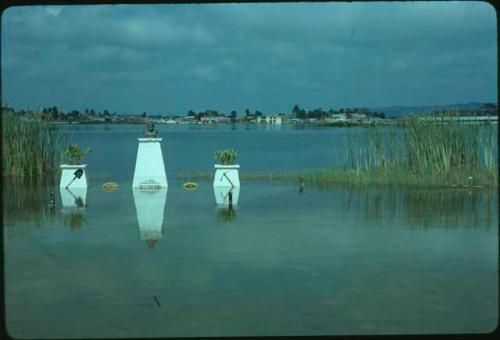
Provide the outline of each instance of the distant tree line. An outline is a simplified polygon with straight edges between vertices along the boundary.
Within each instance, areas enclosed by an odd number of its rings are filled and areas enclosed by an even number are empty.
[[[232,121],[236,121],[237,115],[237,111],[233,110],[231,112],[229,115],[227,115],[216,110],[210,109],[208,109],[204,111],[201,111],[197,113],[192,110],[189,110],[186,115],[186,116],[190,117],[194,117],[195,120],[201,120],[202,117],[229,117]]]
[[[56,105],[52,107],[43,108],[40,112],[41,118],[42,120],[53,121],[80,121],[89,118],[103,118],[106,120],[111,120],[111,117],[116,116],[116,112],[110,113],[109,110],[105,109],[101,111],[94,110],[93,108],[90,109],[86,108],[82,113],[78,110],[73,110],[66,112],[64,112],[58,109]]]
[[[113,117],[117,116],[116,112],[112,113],[106,109],[99,111],[92,108],[87,108],[82,111],[74,110],[64,112],[56,106],[46,107],[36,111],[23,109],[17,110],[11,107],[5,106],[1,110],[15,112],[23,116],[28,115],[40,114],[41,120],[54,121],[82,121],[94,118],[104,118],[105,121],[111,121]],[[348,116],[355,114],[361,114],[369,117],[386,118],[385,114],[382,112],[373,111],[367,107],[330,109],[326,110],[319,108],[308,110],[301,108],[297,104],[292,107],[292,114],[295,118],[304,119],[312,119],[323,120],[334,115],[344,114]],[[448,114],[452,112],[459,115],[498,115],[498,110],[497,105],[493,103],[485,103],[476,109],[466,109],[436,110],[431,114],[438,115]],[[237,111],[233,110],[228,114],[223,113],[212,109],[208,109],[203,111],[197,112],[189,110],[186,115],[190,116],[199,121],[203,117],[229,117],[234,123],[237,119]],[[259,117],[264,118],[267,114],[258,110],[252,111],[246,108],[242,120],[250,121]],[[165,118],[179,118],[181,117],[173,114],[155,115],[148,115],[147,112],[135,115],[131,114],[123,116],[146,118],[154,118],[158,119]],[[284,115],[283,112],[277,115]]]
[[[365,107],[357,108],[341,108],[337,110],[332,109],[326,110],[321,109],[323,108],[317,108],[313,110],[305,111],[307,110],[301,109],[297,104],[292,108],[292,112],[296,118],[305,119],[316,119],[320,120],[324,119],[333,115],[344,114],[348,115],[355,114],[362,114],[370,117],[385,118],[385,114],[382,112],[371,111],[370,109]]]

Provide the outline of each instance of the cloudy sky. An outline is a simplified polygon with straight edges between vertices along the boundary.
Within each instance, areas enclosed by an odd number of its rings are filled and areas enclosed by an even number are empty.
[[[2,102],[10,106],[34,109],[54,105],[65,111],[90,108],[120,113],[184,114],[189,110],[215,109],[225,113],[235,108],[240,116],[246,108],[268,112],[290,112],[295,103],[305,108],[376,107],[400,105],[450,104],[472,102],[497,102],[497,67],[496,14],[493,7],[483,2],[373,2],[369,3],[282,3],[260,4],[40,6],[11,7],[2,14]]]

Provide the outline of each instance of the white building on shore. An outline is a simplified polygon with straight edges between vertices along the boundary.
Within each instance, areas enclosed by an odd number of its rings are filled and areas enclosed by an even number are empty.
[[[282,124],[283,122],[283,120],[281,116],[273,115],[271,115],[269,116],[262,117],[258,116],[257,119],[257,123],[278,124]]]

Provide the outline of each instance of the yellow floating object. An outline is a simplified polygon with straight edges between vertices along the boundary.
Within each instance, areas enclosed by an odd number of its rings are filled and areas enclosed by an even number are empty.
[[[119,185],[113,182],[107,182],[103,184],[103,188],[104,190],[109,192],[116,191],[118,189]]]
[[[198,185],[197,184],[192,182],[187,182],[189,183],[185,183],[183,186],[185,189],[190,190],[196,189]]]

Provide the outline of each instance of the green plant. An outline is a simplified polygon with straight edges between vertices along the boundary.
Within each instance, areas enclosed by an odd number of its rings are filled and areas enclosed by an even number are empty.
[[[77,144],[72,144],[68,146],[68,147],[64,152],[64,154],[67,158],[71,165],[72,164],[80,164],[80,162],[91,150],[91,148],[87,148],[83,149]]]
[[[223,165],[229,165],[234,164],[235,159],[237,154],[233,149],[226,149],[224,150],[220,150],[215,152],[215,159],[216,159]]]
[[[23,115],[19,112],[11,110],[2,110],[2,169],[4,174],[26,181],[30,179],[37,179],[49,174],[53,174],[62,160],[63,156],[63,150],[66,145],[66,140],[67,136],[63,133],[57,124],[53,124],[49,121],[42,120],[39,113],[33,113],[29,115]]]
[[[496,157],[497,150],[495,141],[499,139],[496,127],[467,124],[455,118],[456,113],[448,111],[447,115],[452,119],[434,120],[415,117],[408,118],[403,126],[391,127],[370,127],[354,133],[346,134],[343,143],[344,154],[330,167],[304,171],[252,173],[244,172],[240,174],[240,179],[265,180],[278,180],[297,181],[298,176],[304,176],[304,182],[316,185],[347,184],[362,185],[406,185],[428,187],[498,187],[498,161]],[[192,180],[211,177],[211,173],[180,173],[181,178]],[[220,150],[215,156],[224,164],[222,153]]]

